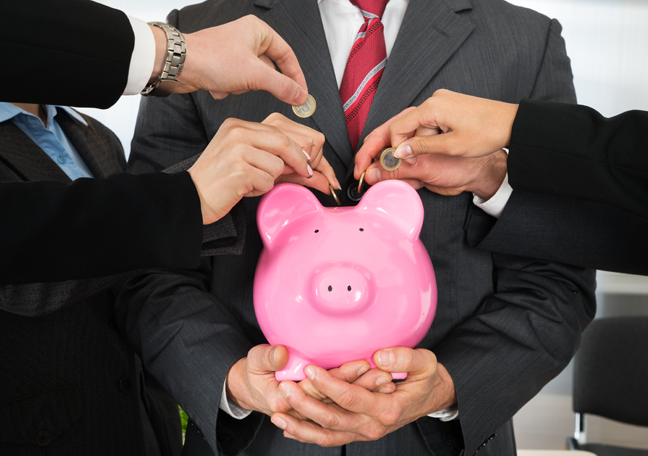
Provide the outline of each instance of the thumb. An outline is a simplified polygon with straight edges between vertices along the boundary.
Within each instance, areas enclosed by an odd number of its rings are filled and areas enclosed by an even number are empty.
[[[452,145],[454,139],[455,133],[451,132],[442,134],[423,136],[415,136],[405,141],[399,145],[394,153],[394,157],[405,159],[413,156],[437,153],[453,155],[457,153]]]
[[[388,372],[406,372],[416,375],[424,374],[427,372],[436,371],[437,360],[435,355],[431,351],[423,349],[412,349],[405,347],[395,347],[397,348],[382,349],[374,354],[374,361],[379,368]]]
[[[307,92],[293,80],[272,68],[266,65],[259,59],[255,73],[256,80],[254,86],[260,90],[266,90],[283,102],[293,105],[299,105],[305,103],[307,98]]]
[[[265,373],[274,372],[283,369],[286,365],[288,361],[288,351],[284,346],[280,345],[271,346],[269,345],[259,345],[250,350],[247,361],[249,370],[255,373],[261,374]]]

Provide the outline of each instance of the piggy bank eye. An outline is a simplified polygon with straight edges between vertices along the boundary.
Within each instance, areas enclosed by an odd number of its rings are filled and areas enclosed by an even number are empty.
[[[332,286],[329,285],[328,287],[328,291],[331,292],[332,290]]]
[[[349,291],[351,291],[351,289],[352,289],[350,285],[347,287],[348,292]]]
[[[364,228],[359,228],[359,231],[363,232],[364,230]]]
[[[319,233],[319,229],[317,229],[313,232],[315,233]]]

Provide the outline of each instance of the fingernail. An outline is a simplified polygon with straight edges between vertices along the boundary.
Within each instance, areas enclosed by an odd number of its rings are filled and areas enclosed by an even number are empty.
[[[276,359],[277,353],[277,347],[273,347],[272,350],[271,354],[271,358],[275,364],[278,364],[278,360]]]
[[[290,389],[289,385],[285,383],[281,383],[279,386],[280,391],[285,398],[288,398],[290,395]]]
[[[312,381],[315,380],[316,376],[316,374],[315,369],[311,366],[307,366],[305,369],[305,373],[308,378]]]
[[[388,366],[392,364],[395,360],[394,354],[390,351],[386,350],[381,350],[379,354],[379,356],[380,364],[384,366]]]
[[[410,157],[403,160],[412,166],[416,166],[417,164],[417,156],[412,156]]]
[[[370,369],[370,366],[363,365],[358,371],[357,376],[359,377],[365,373]]]
[[[294,100],[297,103],[299,103],[298,99],[299,100],[301,96],[304,91],[301,87],[299,87],[297,93],[297,94]]]
[[[311,158],[310,155],[303,149],[302,150],[302,151],[306,157],[308,161],[309,160],[310,162]]]
[[[295,436],[293,436],[293,435],[286,432],[284,432],[284,437],[286,438],[295,440]]]
[[[412,150],[410,146],[408,145],[402,145],[398,147],[394,153],[394,156],[397,158],[404,159],[411,156],[412,154]]]
[[[376,379],[376,386],[379,386],[384,385],[390,382],[390,380],[386,378],[381,376]]]
[[[342,188],[337,178],[333,179],[335,180],[336,187],[338,190],[342,190]]]
[[[393,393],[391,392],[395,391],[388,387],[382,387],[378,392],[386,394]]]
[[[354,176],[358,174],[358,168],[356,164],[354,167]]]
[[[366,180],[369,181],[374,182],[376,183],[381,181],[382,177],[380,170],[376,167],[368,170],[367,173]]]
[[[279,428],[283,430],[286,428],[286,422],[282,419],[278,417],[276,417],[271,419],[272,423]]]
[[[310,159],[307,163],[307,170],[309,174],[309,177],[307,178],[311,178],[313,175],[313,171],[311,166]]]

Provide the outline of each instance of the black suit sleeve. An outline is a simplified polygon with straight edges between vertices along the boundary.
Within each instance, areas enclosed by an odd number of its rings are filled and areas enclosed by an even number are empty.
[[[520,191],[514,191],[498,221],[479,209],[473,208],[467,222],[467,239],[472,246],[496,252],[550,260],[589,268],[635,274],[648,275],[648,235],[648,221],[629,212],[604,204]]]
[[[583,106],[528,100],[522,100],[513,126],[508,163],[509,181],[513,189],[558,195],[608,204],[631,212],[648,220],[648,112],[630,111],[609,119],[602,116],[593,109]]]
[[[498,221],[474,208],[467,224],[467,235],[471,245],[496,252],[519,255],[567,263],[583,267],[635,274],[648,274],[648,238],[645,234],[648,230],[648,112],[632,111],[607,119],[589,107],[523,99],[513,127],[508,165],[510,183],[515,190]]]
[[[122,12],[88,0],[23,0],[3,2],[3,20],[0,29],[0,44],[11,57],[11,68],[4,72],[3,79],[4,83],[0,88],[0,101],[41,103],[106,108],[117,102],[126,87],[131,56],[134,46],[134,36],[128,17]]]
[[[50,282],[110,275],[129,270],[157,267],[177,267],[196,268],[199,263],[203,239],[203,230],[199,199],[194,184],[187,172],[175,174],[160,173],[138,176],[121,173],[104,180],[94,179],[80,179],[68,185],[50,182],[0,183],[0,212],[3,218],[0,228],[0,283]]]

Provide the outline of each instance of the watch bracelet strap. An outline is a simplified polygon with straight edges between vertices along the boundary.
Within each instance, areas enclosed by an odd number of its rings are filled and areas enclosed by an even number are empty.
[[[162,73],[158,81],[154,83],[147,85],[141,93],[143,96],[165,97],[169,95],[181,72],[184,64],[186,53],[186,46],[184,38],[181,32],[174,27],[168,24],[160,22],[149,22],[149,25],[158,27],[165,31],[167,38],[167,53]]]

